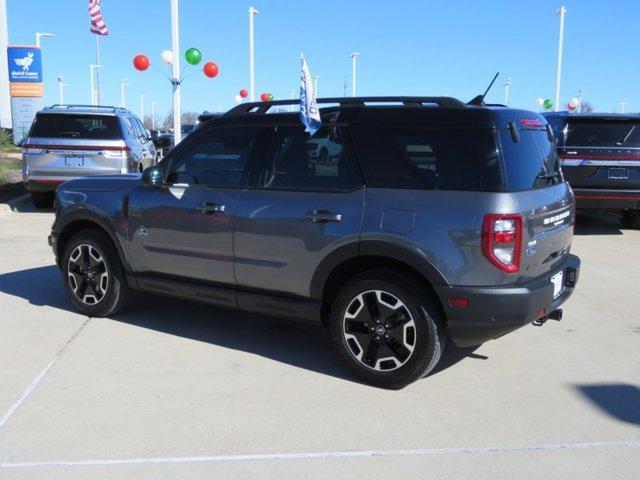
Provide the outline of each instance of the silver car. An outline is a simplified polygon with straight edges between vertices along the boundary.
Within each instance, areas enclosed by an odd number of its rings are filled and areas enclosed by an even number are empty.
[[[90,175],[121,174],[139,172],[155,163],[156,152],[152,141],[139,118],[126,109],[116,107],[72,105],[53,105],[37,113],[28,137],[23,144],[23,181],[32,198],[34,205],[39,208],[47,208],[53,204],[55,187],[67,180]]]

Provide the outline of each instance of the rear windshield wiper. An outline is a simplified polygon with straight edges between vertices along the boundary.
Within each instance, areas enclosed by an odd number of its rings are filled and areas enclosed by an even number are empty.
[[[616,143],[617,146],[621,146],[626,143],[626,142],[637,127],[637,124],[634,124],[627,133],[622,140]]]
[[[546,171],[542,167],[536,178],[537,179],[556,180],[560,180],[561,178],[560,172],[559,170],[551,171]]]

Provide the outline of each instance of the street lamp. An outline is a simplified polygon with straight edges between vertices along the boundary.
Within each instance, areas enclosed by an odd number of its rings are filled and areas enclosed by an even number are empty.
[[[250,98],[252,102],[255,101],[254,68],[254,15],[258,15],[259,11],[253,7],[250,7],[248,11],[249,15],[249,46],[250,88]]]
[[[555,106],[555,111],[559,111],[560,95],[561,67],[562,68],[563,43],[564,29],[564,20],[567,9],[562,5],[555,13],[560,16],[559,45],[558,46],[557,70],[556,79]]]
[[[100,65],[91,64],[90,67],[90,77],[91,99],[91,105],[95,105],[94,106],[98,105],[97,98],[97,91],[95,90],[94,79],[94,69],[101,68],[103,67]]]
[[[155,130],[155,112],[156,106],[158,103],[158,101],[153,100],[152,102],[151,100],[152,114],[152,119],[151,117],[152,123],[152,130]]]
[[[147,94],[141,94],[140,97],[140,111],[141,119],[144,125],[144,100],[147,96]]]
[[[36,47],[40,48],[41,46],[41,38],[44,37],[54,37],[55,35],[51,33],[46,33],[36,32],[35,35],[35,41]]]
[[[70,85],[66,83],[65,84],[62,76],[58,76],[57,79],[59,83],[59,92],[60,104],[64,106],[64,100],[63,89],[70,86]]]
[[[314,90],[316,98],[318,98],[318,81],[319,77],[318,75],[314,75],[313,77],[314,85]]]
[[[629,105],[629,102],[625,100],[623,100],[618,103],[618,104],[620,108],[620,113],[623,114],[625,109],[625,107]]]
[[[349,55],[349,58],[353,59],[352,60],[352,97],[356,97],[356,61],[360,54],[358,52],[354,52]]]
[[[181,112],[180,79],[180,63],[177,57],[173,59],[172,66],[173,105],[173,113],[174,145],[177,145],[181,140]],[[172,43],[172,51],[175,56],[180,52],[179,41],[179,17],[178,0],[171,0],[171,21]]]
[[[505,88],[504,104],[507,106],[509,105],[509,96],[510,88],[513,84],[510,77],[509,76],[503,85]]]
[[[121,89],[121,100],[120,105],[122,108],[126,108],[125,99],[125,87],[130,86],[131,86],[131,84],[127,82],[127,78],[125,78],[121,80],[121,85],[120,83]]]

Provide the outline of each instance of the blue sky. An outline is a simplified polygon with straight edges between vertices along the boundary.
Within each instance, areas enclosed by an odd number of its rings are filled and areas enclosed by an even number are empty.
[[[256,92],[268,91],[280,98],[289,98],[291,88],[299,89],[299,52],[305,52],[313,74],[319,75],[319,96],[342,96],[345,74],[350,81],[351,64],[347,54],[355,50],[361,53],[358,65],[358,95],[451,95],[466,101],[483,90],[496,70],[502,73],[488,100],[502,102],[505,77],[512,77],[511,105],[536,110],[536,97],[554,98],[559,17],[554,14],[561,1],[531,0],[444,1],[282,0],[180,0],[181,49],[197,46],[205,59],[217,62],[221,75],[209,80],[193,66],[183,85],[183,111],[225,110],[234,104],[234,97],[241,88],[248,88],[248,7],[254,5],[261,13],[256,18]],[[561,100],[564,104],[582,88],[598,111],[612,111],[622,99],[629,101],[628,111],[640,110],[638,26],[640,2],[622,1],[571,0],[563,2],[567,8]],[[167,79],[152,69],[140,74],[132,66],[132,58],[139,53],[145,53],[161,69],[160,51],[171,48],[169,0],[102,0],[103,14],[111,35],[102,38],[102,103],[119,104],[121,79],[126,77],[132,85],[127,91],[127,106],[139,113],[140,94],[147,94],[146,113],[150,111],[149,99],[158,100],[158,112],[163,116],[171,106],[171,88]],[[57,75],[62,75],[71,86],[65,91],[65,102],[90,103],[88,65],[95,62],[94,38],[90,31],[86,0],[7,0],[10,44],[31,44],[36,31],[55,33],[55,38],[42,39],[46,104],[58,102]]]

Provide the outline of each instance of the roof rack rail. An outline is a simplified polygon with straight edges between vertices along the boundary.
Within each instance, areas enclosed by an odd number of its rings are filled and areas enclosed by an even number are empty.
[[[456,98],[450,97],[423,97],[390,96],[386,97],[346,97],[324,98],[317,99],[317,104],[338,104],[342,107],[362,107],[369,103],[401,103],[407,107],[419,107],[424,105],[433,104],[443,108],[465,108],[466,104]],[[250,102],[241,104],[227,111],[225,115],[261,114],[265,114],[273,107],[280,106],[295,105],[299,104],[299,100],[294,99],[292,100],[278,100],[266,102]]]
[[[109,110],[114,111],[128,112],[129,110],[125,108],[105,105],[99,105],[77,104],[53,104],[45,109],[66,109],[81,108],[101,110]]]

